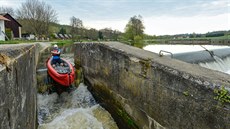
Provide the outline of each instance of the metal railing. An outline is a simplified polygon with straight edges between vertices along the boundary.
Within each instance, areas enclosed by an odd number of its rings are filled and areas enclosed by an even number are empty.
[[[205,49],[205,51],[209,52],[209,53],[211,56],[212,58],[214,56],[214,52],[209,50],[204,47],[205,46],[200,45],[201,47]]]
[[[160,50],[159,55],[161,58],[163,55],[162,51],[163,52],[168,53],[172,56],[170,57],[173,58],[173,53],[169,52],[170,51]]]

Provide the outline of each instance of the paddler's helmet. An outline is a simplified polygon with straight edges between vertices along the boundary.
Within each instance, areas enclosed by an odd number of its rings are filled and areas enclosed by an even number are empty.
[[[52,47],[57,48],[58,48],[58,44],[57,46],[56,44]]]

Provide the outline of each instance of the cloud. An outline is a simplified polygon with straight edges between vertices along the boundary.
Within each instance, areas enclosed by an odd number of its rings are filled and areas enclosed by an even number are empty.
[[[12,3],[7,0],[0,0],[0,4],[1,6],[5,6],[9,7],[12,6]]]
[[[145,32],[148,34],[153,34],[157,35],[164,34],[189,33],[195,32],[196,33],[205,33],[208,31],[225,29],[224,30],[230,29],[230,17],[229,13],[230,9],[230,0],[141,0],[76,0],[45,0],[46,3],[50,5],[57,11],[58,15],[59,23],[64,24],[70,24],[70,17],[74,16],[81,19],[84,25],[90,28],[103,29],[101,28],[109,27],[113,29],[117,29],[121,31],[124,31],[125,26],[128,22],[130,17],[140,14],[143,18],[145,27]],[[0,5],[4,6],[8,6],[16,8],[23,2],[26,0],[0,0]]]
[[[18,8],[21,4],[21,3],[25,1],[26,0],[0,0],[0,6],[4,6],[2,7],[6,6],[7,7],[11,7],[15,9],[16,8]]]
[[[195,32],[196,33],[206,33],[211,31],[222,30],[229,30],[230,28],[230,13],[226,14],[224,14],[213,16],[205,16],[199,17],[201,16],[185,17],[169,17],[165,16],[159,17],[149,17],[144,19],[145,22],[144,22],[146,29],[145,28],[145,33],[149,34],[162,35],[170,34],[170,35],[174,34],[191,33]]]
[[[109,28],[116,30],[120,30],[118,31],[124,32],[124,29],[127,23],[127,21],[125,20],[112,20],[104,21],[106,20],[102,20],[100,21],[88,21],[84,22],[84,26],[88,28],[94,28],[100,30],[98,29]]]

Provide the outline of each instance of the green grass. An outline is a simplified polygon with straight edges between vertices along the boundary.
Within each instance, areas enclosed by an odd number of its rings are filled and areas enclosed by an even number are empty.
[[[55,42],[55,44],[57,44],[61,45],[75,43],[71,40],[56,40],[46,41],[42,41],[28,40],[11,40],[7,41],[0,41],[0,44],[14,44],[27,43],[42,42]]]
[[[8,41],[0,41],[0,44],[13,44],[26,43],[32,43],[36,41],[30,40],[10,40]]]
[[[56,43],[52,43],[52,45],[57,44],[59,46],[61,46],[69,44],[73,44],[75,42],[71,40],[53,40],[51,41]]]
[[[213,37],[202,37],[194,38],[190,38],[187,40],[191,39],[195,39],[193,40],[200,39],[230,39],[230,35],[224,35],[226,36]]]

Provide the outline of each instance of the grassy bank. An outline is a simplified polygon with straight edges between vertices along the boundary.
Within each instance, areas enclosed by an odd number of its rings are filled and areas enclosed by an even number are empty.
[[[26,43],[32,43],[37,41],[31,40],[10,40],[8,41],[0,41],[0,44],[13,44]]]
[[[71,40],[56,40],[46,41],[42,41],[28,40],[10,40],[8,41],[0,41],[0,44],[14,44],[27,43],[42,42],[54,42],[56,44],[60,44],[58,45],[63,46],[65,44],[70,44],[75,43]]]

